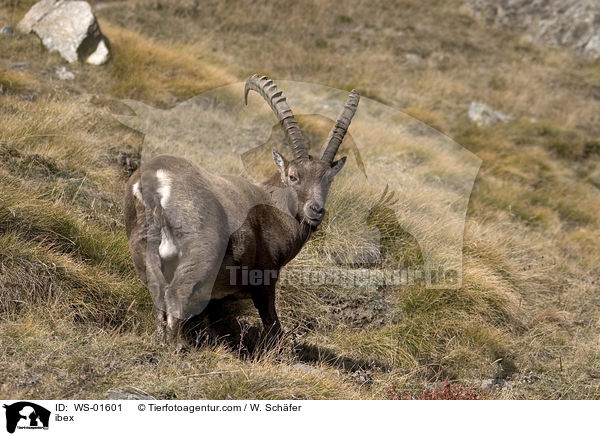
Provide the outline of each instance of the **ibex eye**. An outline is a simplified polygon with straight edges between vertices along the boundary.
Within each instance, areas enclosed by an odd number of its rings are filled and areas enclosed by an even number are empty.
[[[295,182],[298,180],[295,176],[291,175],[290,174],[289,179],[290,181]]]

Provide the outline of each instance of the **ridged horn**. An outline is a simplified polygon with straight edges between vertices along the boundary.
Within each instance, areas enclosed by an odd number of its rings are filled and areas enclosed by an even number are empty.
[[[307,143],[290,108],[282,91],[278,90],[276,84],[266,76],[261,77],[256,74],[247,79],[244,92],[244,100],[247,105],[247,97],[250,90],[254,90],[262,96],[269,105],[277,117],[284,130],[286,136],[289,141],[296,158],[305,159],[309,158]]]
[[[345,135],[358,106],[360,95],[357,90],[352,90],[349,95],[343,110],[337,120],[329,135],[321,160],[332,164],[339,147],[342,142]]]

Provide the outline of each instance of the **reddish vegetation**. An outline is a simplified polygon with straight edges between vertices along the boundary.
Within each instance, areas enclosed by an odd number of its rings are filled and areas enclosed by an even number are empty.
[[[482,400],[484,399],[479,393],[472,389],[446,380],[441,386],[438,382],[433,389],[428,389],[421,391],[412,392],[398,389],[396,386],[389,387],[387,391],[389,399],[398,400]]]

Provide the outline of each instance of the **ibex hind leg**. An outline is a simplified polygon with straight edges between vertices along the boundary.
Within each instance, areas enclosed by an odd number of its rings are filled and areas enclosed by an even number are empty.
[[[187,351],[188,347],[187,343],[185,339],[184,328],[184,321],[178,318],[171,314],[167,313],[166,316],[166,332],[167,340],[170,344],[174,345],[176,353],[181,353]]]
[[[206,278],[206,274],[203,274],[203,268],[196,262],[188,262],[184,261],[176,271],[172,281],[168,286],[164,295],[164,301],[166,313],[167,327],[167,341],[174,346],[177,353],[187,349],[188,340],[193,332],[193,323],[195,318],[201,317],[210,298],[201,298],[203,292],[196,289],[202,288],[201,284],[212,281]],[[207,296],[210,297],[210,291]]]
[[[214,283],[226,248],[227,240],[222,240],[210,234],[199,236],[190,241],[182,241],[181,245],[183,254],[165,293],[164,298],[167,315],[167,330],[169,339],[177,343],[183,343],[189,336],[189,320],[202,314],[212,298]],[[197,231],[194,235],[202,235],[202,231]],[[196,243],[198,239],[203,240],[203,244]],[[210,246],[210,250],[205,249]],[[224,233],[220,232],[217,236]]]
[[[165,300],[165,293],[168,286],[160,269],[160,260],[157,254],[150,252],[147,255],[147,266],[146,270],[148,279],[147,286],[151,293],[155,308],[156,330],[158,343],[165,344],[168,339],[167,330],[167,322]]]
[[[165,311],[156,307],[155,312],[156,318],[156,337],[160,345],[165,345],[167,342],[167,316]]]

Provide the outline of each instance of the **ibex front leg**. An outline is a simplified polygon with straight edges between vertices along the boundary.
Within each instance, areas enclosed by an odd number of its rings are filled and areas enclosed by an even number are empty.
[[[266,338],[268,342],[275,342],[279,340],[283,333],[275,308],[275,284],[270,285],[256,286],[251,286],[249,290],[254,304],[258,311],[262,321]]]

